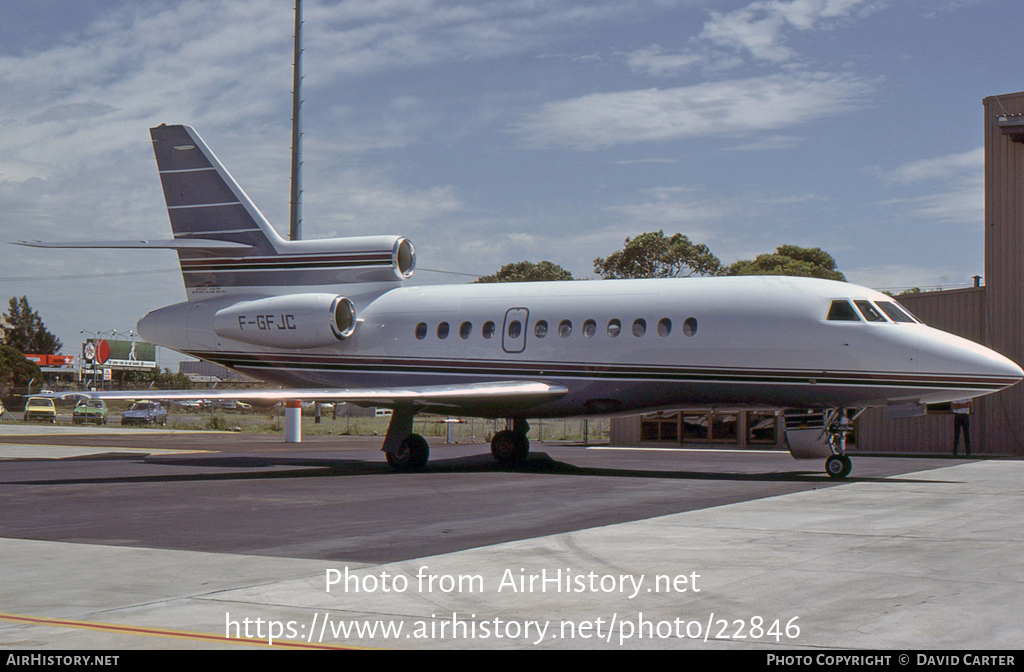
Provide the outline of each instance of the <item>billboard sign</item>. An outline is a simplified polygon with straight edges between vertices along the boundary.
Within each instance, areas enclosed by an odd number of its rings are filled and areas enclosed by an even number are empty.
[[[26,359],[34,362],[41,367],[61,367],[68,368],[74,366],[74,355],[31,354],[25,354]]]
[[[131,340],[121,340],[91,339],[83,345],[83,360],[90,369],[94,365],[117,370],[145,370],[157,368],[155,353],[155,345],[141,341]]]

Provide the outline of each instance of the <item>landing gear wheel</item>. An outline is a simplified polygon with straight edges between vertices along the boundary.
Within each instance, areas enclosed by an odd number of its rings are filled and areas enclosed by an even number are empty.
[[[844,479],[849,475],[852,469],[852,461],[845,455],[832,455],[825,461],[825,470],[829,477],[833,479]]]
[[[503,466],[514,466],[523,462],[529,454],[529,440],[524,434],[510,430],[502,430],[495,434],[491,442],[491,452],[496,461]]]
[[[385,453],[388,464],[396,471],[414,471],[424,468],[429,458],[429,445],[423,437],[417,434],[409,434],[400,444],[397,451]]]

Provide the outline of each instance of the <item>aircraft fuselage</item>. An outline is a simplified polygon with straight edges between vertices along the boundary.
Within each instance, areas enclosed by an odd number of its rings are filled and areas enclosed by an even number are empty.
[[[352,297],[357,320],[350,336],[318,347],[280,347],[281,339],[324,319],[304,312],[311,296],[332,297],[331,292],[285,295],[261,305],[260,296],[235,293],[163,308],[140,321],[139,331],[147,340],[289,387],[375,388],[524,380],[558,383],[570,391],[565,396],[522,411],[488,403],[461,411],[488,417],[543,417],[631,412],[658,408],[789,407],[819,408],[880,406],[901,401],[936,403],[992,392],[1020,378],[1016,365],[984,347],[915,322],[827,320],[833,300],[892,301],[890,297],[857,285],[805,278],[747,277],[492,284],[399,287],[368,297]],[[267,311],[231,309],[237,305],[274,307]]]

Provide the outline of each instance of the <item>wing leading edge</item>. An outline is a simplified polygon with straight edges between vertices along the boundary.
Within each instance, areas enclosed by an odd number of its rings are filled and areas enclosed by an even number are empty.
[[[465,385],[447,385],[373,389],[355,388],[233,390],[155,390],[78,392],[52,396],[97,398],[107,400],[139,400],[143,399],[174,401],[197,399],[221,400],[300,401],[342,402],[389,407],[446,407],[456,410],[461,408],[474,409],[492,404],[500,404],[504,409],[510,405],[531,406],[563,396],[569,392],[563,385],[526,381],[500,381]]]

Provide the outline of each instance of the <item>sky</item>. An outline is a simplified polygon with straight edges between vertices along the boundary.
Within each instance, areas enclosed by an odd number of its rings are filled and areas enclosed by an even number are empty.
[[[593,263],[643,231],[681,232],[731,264],[788,244],[826,249],[850,281],[878,289],[964,286],[983,273],[983,97],[1024,90],[1020,65],[1004,51],[1019,38],[1019,3],[1006,0],[308,0],[304,1],[304,238],[399,233],[415,242],[419,262],[412,283],[466,282],[510,262],[550,260],[585,278],[593,278]],[[194,127],[278,231],[288,236],[293,0],[5,0],[0,6],[0,242],[171,237],[147,129],[163,122]],[[147,311],[186,299],[174,253],[166,251],[45,250],[3,245],[0,299],[24,295],[71,354],[79,352],[82,331],[126,334]]]

